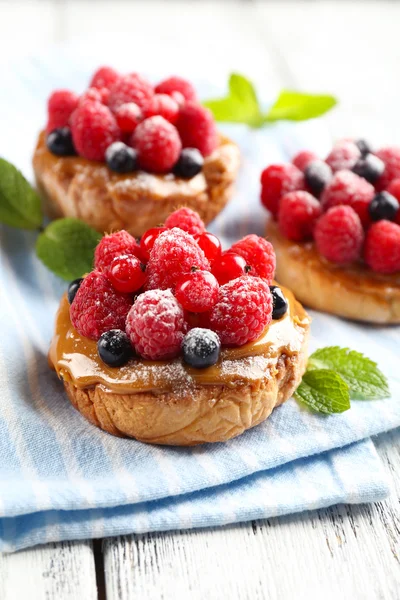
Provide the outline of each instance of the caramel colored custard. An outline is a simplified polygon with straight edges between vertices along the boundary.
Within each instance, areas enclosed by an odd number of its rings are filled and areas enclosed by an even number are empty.
[[[146,361],[139,359],[133,359],[120,368],[111,368],[104,364],[98,356],[96,342],[79,335],[70,322],[69,305],[66,294],[62,298],[56,318],[55,331],[49,353],[49,363],[56,371],[59,377],[81,389],[89,388],[99,384],[109,391],[125,394],[153,391],[163,392],[182,389],[198,385],[234,385],[239,382],[257,380],[269,376],[270,370],[274,368],[278,359],[281,354],[292,355],[300,350],[305,334],[310,322],[308,315],[290,292],[283,287],[289,306],[286,315],[279,320],[273,321],[256,341],[237,348],[223,348],[219,362],[215,365],[205,369],[195,369],[183,363],[181,358],[168,361]]]

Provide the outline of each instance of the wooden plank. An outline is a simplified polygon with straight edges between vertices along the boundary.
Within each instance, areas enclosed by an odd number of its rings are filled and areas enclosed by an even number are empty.
[[[64,542],[57,544],[49,544],[13,554],[0,554],[0,600],[97,600],[98,596],[97,592],[95,566],[92,542]]]

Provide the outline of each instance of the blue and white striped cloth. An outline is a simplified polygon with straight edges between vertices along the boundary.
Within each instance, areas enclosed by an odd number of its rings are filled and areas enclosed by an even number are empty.
[[[128,533],[219,525],[306,510],[342,502],[366,502],[385,498],[391,488],[370,437],[400,426],[400,381],[398,370],[399,329],[359,325],[321,314],[313,314],[311,348],[335,344],[355,348],[376,360],[390,379],[392,399],[367,402],[355,401],[349,412],[331,417],[310,414],[291,399],[262,424],[231,442],[186,449],[148,446],[135,441],[115,438],[90,425],[70,405],[56,376],[48,368],[46,356],[52,332],[54,314],[65,286],[42,266],[34,254],[35,235],[0,226],[0,551],[11,551],[49,541],[92,538]],[[262,234],[266,217],[258,203],[258,181],[260,169],[268,162],[284,160],[304,146],[325,153],[330,142],[318,122],[295,126],[283,125],[261,131],[252,131],[240,126],[224,128],[241,146],[243,163],[234,200],[215,222],[212,229],[227,244],[251,231]],[[0,99],[0,115],[6,105],[11,128],[8,136],[4,123],[0,154],[16,163],[30,176],[29,149],[17,147],[12,140],[27,140],[32,148],[36,131],[43,122],[45,96],[52,87],[63,85],[80,89],[94,63],[63,54],[62,83],[60,73],[60,57],[54,53],[43,62],[37,59],[8,70],[4,77],[8,93]],[[29,121],[20,111],[19,97],[22,92],[32,97]]]

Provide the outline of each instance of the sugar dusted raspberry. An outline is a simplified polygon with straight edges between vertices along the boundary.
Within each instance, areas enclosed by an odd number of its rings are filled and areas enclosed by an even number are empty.
[[[364,249],[364,259],[368,266],[373,270],[380,273],[391,274],[400,271],[400,226],[389,221],[381,220],[371,226],[367,233]]]
[[[107,66],[102,66],[95,72],[90,82],[89,87],[94,88],[105,88],[109,89],[121,78],[118,72],[112,68]]]
[[[147,289],[161,289],[174,288],[177,282],[182,276],[192,272],[193,268],[209,271],[210,265],[203,252],[199,247],[192,236],[178,228],[174,228],[161,233],[156,240],[152,249],[147,267],[147,275],[148,279],[147,284]]]
[[[175,92],[179,92],[183,96],[186,101],[196,101],[196,92],[192,84],[186,80],[177,76],[173,76],[159,83],[155,88],[155,92],[158,94],[166,94],[171,95]]]
[[[294,156],[292,160],[292,164],[296,166],[300,171],[304,171],[309,164],[314,161],[319,160],[319,157],[314,153],[310,151],[305,151],[300,152]]]
[[[79,99],[79,106],[85,102],[90,101],[95,102],[99,102],[103,104],[107,104],[108,99],[109,95],[109,90],[106,88],[99,88],[91,87],[82,94]]]
[[[260,278],[243,276],[229,282],[220,288],[218,301],[212,310],[209,319],[211,327],[219,336],[222,344],[230,346],[241,346],[258,338],[272,319],[273,302],[271,293],[266,282]]]
[[[400,177],[400,147],[393,147],[385,147],[379,150],[375,153],[384,163],[385,169],[382,175],[375,184],[375,186],[378,191],[385,190],[392,181]]]
[[[195,313],[209,311],[214,306],[218,299],[219,285],[217,280],[213,274],[207,271],[195,271],[182,277],[177,283],[175,291],[175,296],[184,309]]]
[[[139,74],[133,73],[118,79],[114,85],[110,89],[110,94],[108,103],[110,108],[114,112],[123,104],[134,102],[141,108],[151,99],[154,93],[151,84]]]
[[[78,105],[79,99],[78,95],[69,90],[61,89],[53,92],[48,99],[48,121],[46,127],[46,132],[49,133],[55,129],[65,127],[69,125],[71,115]]]
[[[94,260],[95,269],[102,271],[107,271],[115,258],[124,255],[128,255],[139,256],[140,251],[140,247],[133,236],[131,236],[126,230],[122,230],[103,237],[95,249]]]
[[[198,213],[186,207],[182,207],[169,215],[164,224],[166,228],[170,229],[177,227],[194,236],[202,234],[205,230],[205,225]]]
[[[179,158],[181,147],[181,143],[178,132],[173,125],[160,116],[155,116],[144,120],[138,125],[133,133],[131,140],[131,145],[137,150],[140,167],[145,170],[156,173],[161,173],[170,171]]]
[[[145,118],[157,115],[161,115],[163,117],[168,121],[174,124],[176,123],[178,117],[179,109],[178,103],[176,102],[172,96],[165,94],[155,94],[146,104],[143,109],[144,114]]]
[[[315,226],[314,235],[316,246],[320,254],[330,261],[335,263],[344,264],[353,262],[357,260],[361,257],[361,252],[364,239],[364,234],[361,222],[358,216],[350,206],[334,206],[327,211],[319,220]]]
[[[274,250],[272,244],[265,239],[254,234],[250,234],[232,245],[231,251],[240,255],[244,258],[246,262],[251,268],[249,275],[260,277],[271,283],[274,277],[276,265],[276,259]]]
[[[203,156],[209,156],[218,145],[219,139],[216,124],[212,114],[208,109],[193,101],[189,101],[181,108],[179,114],[177,122],[177,126],[182,142],[183,148],[196,148],[201,152]]]
[[[279,205],[281,197],[288,192],[304,189],[305,186],[303,173],[295,166],[291,164],[282,164],[278,165],[271,165],[264,169],[261,175],[261,203],[276,217],[279,211]]]
[[[333,172],[345,169],[352,169],[361,155],[360,150],[354,142],[347,140],[343,140],[336,143],[327,157],[325,162],[330,166]]]
[[[179,354],[186,327],[184,316],[184,311],[170,290],[157,290],[148,291],[138,296],[129,313],[126,320],[126,331],[137,353],[147,360],[171,359]]]
[[[98,340],[103,333],[112,329],[125,329],[125,321],[128,313],[132,305],[132,300],[129,295],[120,293],[114,290],[111,284],[105,275],[98,271],[92,271],[83,281],[80,286],[70,307],[70,315],[72,324],[79,334],[94,340]]]
[[[138,105],[132,102],[130,103],[122,104],[115,112],[116,121],[119,127],[123,133],[132,133],[143,118],[142,112]]]
[[[282,234],[288,239],[300,242],[312,237],[315,224],[321,213],[321,205],[309,192],[297,191],[284,195],[281,200],[279,215],[279,227]]]
[[[370,224],[370,220],[368,212],[368,207],[375,193],[374,187],[363,178],[350,171],[343,170],[337,172],[325,188],[321,196],[321,204],[324,211],[334,206],[341,205],[350,205],[359,216],[364,227],[366,227]]]
[[[99,161],[104,161],[106,149],[114,142],[120,140],[120,131],[118,127],[114,116],[108,108],[99,102],[85,102],[74,111],[72,118],[72,125],[71,129],[74,145],[78,153],[82,156],[90,160]]]
[[[386,190],[389,193],[393,196],[400,202],[400,178],[392,180]]]

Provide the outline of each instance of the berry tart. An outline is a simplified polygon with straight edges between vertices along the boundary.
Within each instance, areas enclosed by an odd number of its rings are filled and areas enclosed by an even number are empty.
[[[104,237],[96,248],[93,270],[82,279],[72,282],[59,307],[49,357],[50,364],[57,372],[73,405],[92,423],[114,435],[132,437],[144,442],[169,445],[193,445],[208,442],[221,442],[236,436],[266,419],[274,408],[288,399],[301,381],[307,359],[307,344],[310,319],[290,291],[274,285],[275,256],[271,243],[254,235],[247,236],[222,253],[219,238],[207,232],[199,215],[187,208],[183,208],[170,215],[163,227],[151,229],[143,235],[140,244],[124,229]]]
[[[280,283],[290,286],[298,299],[310,307],[344,317],[374,323],[400,323],[400,148],[386,147],[374,152],[365,140],[342,140],[335,145],[324,161],[311,152],[303,151],[294,157],[291,164],[270,165],[261,174],[261,201],[272,215],[267,226],[267,235],[274,245],[277,257],[277,277]]]
[[[239,151],[236,145],[218,132],[212,114],[198,102],[192,83],[178,77],[170,77],[154,87],[143,77],[135,73],[122,76],[110,67],[100,67],[93,76],[88,89],[80,96],[68,90],[55,90],[48,99],[48,118],[46,128],[40,134],[33,158],[33,165],[39,190],[43,196],[47,213],[52,217],[74,217],[82,219],[101,233],[124,229],[136,237],[163,222],[169,214],[179,206],[187,206],[199,212],[205,222],[211,221],[223,208],[231,196],[239,164]]]

